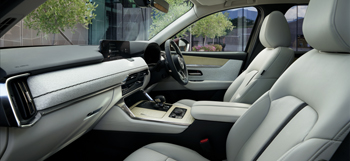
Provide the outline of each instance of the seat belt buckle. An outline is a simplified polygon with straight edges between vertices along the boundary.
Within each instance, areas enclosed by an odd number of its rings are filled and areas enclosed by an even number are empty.
[[[204,138],[206,139],[200,140],[200,145],[205,152],[211,153],[212,152],[212,148],[210,142],[208,138]]]

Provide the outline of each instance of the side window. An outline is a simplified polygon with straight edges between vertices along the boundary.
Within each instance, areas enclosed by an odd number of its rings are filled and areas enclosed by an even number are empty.
[[[306,42],[302,29],[304,18],[308,5],[297,5],[292,7],[286,12],[285,16],[289,24],[290,29],[291,33],[292,42],[290,47],[295,51],[308,51],[312,49],[312,47]]]
[[[190,43],[190,47],[189,51],[201,52],[204,51],[214,51],[219,52],[228,51],[232,52],[237,51],[245,51],[247,43],[249,39],[257,17],[258,13],[257,9],[254,7],[246,7],[244,8],[232,9],[219,12],[210,15],[199,20],[184,30],[180,32],[177,36],[184,38]]]

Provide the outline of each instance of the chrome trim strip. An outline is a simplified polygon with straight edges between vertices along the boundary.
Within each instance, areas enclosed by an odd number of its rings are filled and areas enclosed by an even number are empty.
[[[10,94],[8,88],[9,81],[10,81],[17,78],[29,76],[30,75],[29,73],[25,73],[25,74],[18,75],[11,77],[6,80],[5,85],[7,93],[7,97],[10,103],[12,112],[13,112],[16,122],[17,122],[17,126],[20,127],[22,126],[19,120],[16,111],[15,113],[14,105],[10,96]]]
[[[124,85],[125,84],[128,77],[129,77],[129,73],[122,82],[121,84]]]
[[[219,68],[223,66],[217,65],[206,65],[192,64],[187,64],[186,67],[189,68]]]
[[[20,126],[20,127],[25,128],[26,127],[30,127],[34,125],[36,123],[41,119],[42,115],[38,112],[35,117],[33,121],[32,120],[29,124],[21,125]]]
[[[149,101],[154,101],[151,96],[148,96],[150,95],[146,92],[142,90],[143,94],[147,97]]]
[[[83,121],[85,121],[95,116],[99,113],[100,113],[100,112],[102,108],[102,107],[98,109],[100,110],[96,112],[89,116],[85,117]]]
[[[37,111],[39,112],[43,115],[46,115],[55,111],[62,109],[71,105],[79,102],[92,97],[100,94],[114,89],[121,86],[122,84],[123,83],[119,83],[115,85],[93,93],[77,98],[76,99],[65,102],[58,105],[53,106],[45,109],[43,110]]]
[[[189,76],[202,76],[202,73],[188,73]]]
[[[152,122],[163,123],[175,125],[185,126],[189,126],[190,124],[183,123],[179,123],[167,121],[162,120],[158,119],[149,119],[136,117],[125,103],[123,99],[122,99],[115,105],[120,108],[131,118],[137,120],[148,121]]]
[[[125,104],[123,98],[120,103],[117,103],[117,106],[123,110],[128,116],[132,118],[136,118],[136,117],[131,111],[127,105]]]

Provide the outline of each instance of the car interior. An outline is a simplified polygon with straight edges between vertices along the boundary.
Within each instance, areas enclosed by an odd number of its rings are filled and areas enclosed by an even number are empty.
[[[335,161],[350,160],[350,84],[350,73],[345,71],[350,68],[350,1],[345,0],[189,0],[193,5],[191,9],[163,29],[148,41],[122,41],[104,39],[99,41],[99,45],[64,45],[0,47],[0,161],[113,160],[138,161],[277,161],[313,160],[318,161]],[[251,26],[245,49],[241,51],[209,52],[204,51],[200,52],[189,51],[189,40],[176,38],[177,34],[194,23],[212,14],[241,7],[254,7],[257,12],[255,23]],[[0,38],[28,14],[47,0],[2,0],[0,4]],[[290,23],[285,14],[294,6],[307,5],[305,16],[296,18],[298,23],[302,18],[302,31],[308,46],[306,50],[296,50],[291,47],[292,39]],[[165,0],[134,0],[139,7],[152,7],[166,13],[171,9]]]

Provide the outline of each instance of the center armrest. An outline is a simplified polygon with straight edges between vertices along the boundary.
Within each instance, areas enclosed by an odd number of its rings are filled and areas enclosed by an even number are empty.
[[[221,122],[236,122],[238,118],[244,114],[248,109],[251,105],[249,104],[231,102],[227,102],[207,101],[198,101],[192,106],[191,111],[191,113],[194,118],[198,120],[216,121]]]

